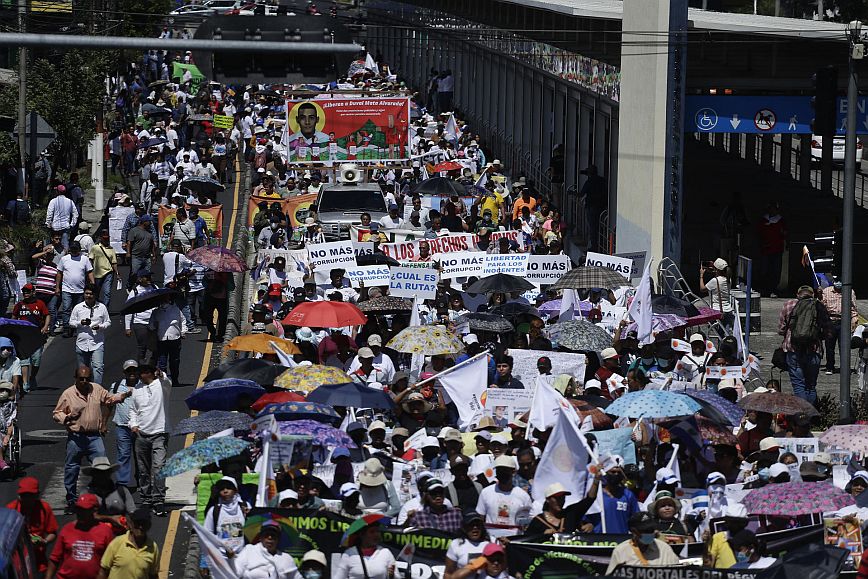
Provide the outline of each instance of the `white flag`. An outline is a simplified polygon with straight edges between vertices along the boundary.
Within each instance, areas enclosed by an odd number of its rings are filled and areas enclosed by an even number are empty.
[[[483,172],[475,183],[475,186],[480,188],[484,188],[488,180],[488,174],[487,172],[483,170]]]
[[[738,352],[743,362],[747,360],[748,353],[745,344],[740,314],[737,301],[734,301],[734,312],[733,334],[736,340]],[[750,323],[748,319],[746,323]]]
[[[374,72],[379,72],[377,65],[374,59],[370,54],[371,53],[366,53],[365,64],[365,68],[370,70]]]
[[[425,358],[424,354],[419,353],[412,354],[410,369],[410,382],[413,383],[417,382],[424,366]],[[410,327],[418,326],[422,325],[419,312],[419,305],[420,305],[418,296],[414,296],[413,301],[413,307],[409,323]]]
[[[295,367],[298,365],[292,357],[281,349],[278,344],[273,341],[269,342],[270,347],[274,350],[278,359],[278,364],[291,368]]]
[[[572,504],[579,501],[585,496],[587,472],[590,454],[585,438],[580,432],[574,419],[575,411],[571,408],[567,410],[561,409],[537,467],[532,488],[533,501],[545,502],[545,488],[554,483],[560,483],[571,493],[567,498],[566,504]]]
[[[564,289],[562,293],[558,322],[561,322],[573,320],[575,315],[575,309],[579,308],[578,301],[577,291],[573,289]]]
[[[666,467],[673,471],[674,476],[678,478],[679,481],[681,481],[680,465],[677,459],[678,453],[680,446],[679,444],[673,444],[673,451],[669,461]],[[651,504],[654,502],[658,484],[657,484],[655,476],[655,482],[645,501],[640,504],[640,508],[645,511],[647,511]]]
[[[653,343],[654,339],[652,329],[651,278],[651,269],[654,258],[649,258],[646,263],[642,278],[629,309],[629,313],[637,325],[637,335],[640,346]]]
[[[482,396],[488,386],[488,354],[483,354],[474,360],[465,364],[457,369],[438,377],[439,383],[455,404],[459,413],[459,428],[465,430],[480,419],[483,413]]]
[[[458,126],[453,113],[450,116],[445,126],[444,131],[445,136],[449,141],[456,142],[460,139],[463,133]]]
[[[256,502],[255,506],[260,507],[267,507],[272,488],[276,488],[275,484],[274,473],[270,453],[270,441],[271,435],[264,437],[262,445],[262,451],[255,465],[255,472],[260,473],[258,484]]]
[[[238,579],[238,576],[225,556],[222,551],[224,546],[217,536],[200,524],[192,517],[187,513],[180,513],[185,521],[191,524],[198,537],[201,552],[205,557],[210,572],[210,576],[214,579]]]
[[[527,421],[529,433],[534,429],[542,431],[552,428],[559,419],[562,410],[572,413],[574,423],[578,424],[578,415],[568,401],[552,386],[542,383],[538,383],[534,393]]]

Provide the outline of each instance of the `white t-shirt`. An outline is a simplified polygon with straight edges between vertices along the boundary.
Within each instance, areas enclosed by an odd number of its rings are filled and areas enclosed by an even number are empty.
[[[492,542],[486,540],[475,543],[465,538],[460,539],[455,539],[451,542],[446,554],[446,558],[456,562],[459,569],[467,565],[468,562],[482,555],[483,548]]]
[[[11,382],[14,376],[22,376],[20,361],[18,357],[10,356],[0,366],[0,380],[8,382]]]
[[[69,293],[80,294],[84,292],[87,274],[93,270],[93,268],[89,258],[82,254],[77,257],[67,254],[61,258],[58,270],[63,273],[61,288],[62,292]]]
[[[394,364],[389,356],[381,352],[373,358],[373,367],[381,371],[385,378],[384,384],[392,384],[396,370]],[[359,369],[361,365],[359,358],[355,356],[350,364],[348,372],[352,373]]]
[[[499,485],[493,484],[483,489],[479,497],[476,511],[485,517],[486,523],[512,526],[516,525],[516,517],[520,511],[529,512],[532,505],[531,497],[523,490],[515,486],[507,493],[499,490]]]
[[[400,217],[393,218],[387,214],[379,220],[380,226],[385,229],[398,229],[402,228],[404,224],[404,220]]]
[[[724,313],[728,313],[732,311],[732,307],[730,303],[730,291],[727,279],[722,276],[718,276],[706,283],[706,288],[709,293],[709,299],[711,307],[716,310],[720,311]]]
[[[379,546],[371,557],[364,557],[364,570],[359,553],[356,547],[351,547],[342,554],[332,574],[332,579],[387,579],[389,567],[395,563],[395,559],[390,550]]]
[[[184,254],[174,251],[170,251],[166,253],[162,257],[164,272],[164,284],[173,281],[174,277],[178,270],[184,270],[192,267],[192,262]],[[182,243],[185,239],[181,239]]]

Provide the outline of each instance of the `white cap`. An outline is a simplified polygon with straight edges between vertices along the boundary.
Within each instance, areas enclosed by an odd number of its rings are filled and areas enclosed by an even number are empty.
[[[819,452],[814,454],[814,462],[821,463],[825,465],[832,465],[832,459],[829,453],[825,452]]]
[[[595,379],[588,379],[584,384],[584,389],[586,390],[590,388],[595,388],[603,390],[602,389],[602,384],[599,380]]]
[[[664,467],[657,470],[656,475],[656,480],[658,483],[669,484],[676,484],[680,482],[680,479],[677,477],[672,469]]]
[[[296,491],[291,489],[287,489],[282,491],[278,495],[278,502],[277,500],[278,505],[283,501],[287,499],[298,500],[298,495]]]
[[[440,444],[439,440],[433,436],[425,436],[422,441],[421,448],[430,447],[435,447],[439,448]]]
[[[492,161],[492,165],[498,165],[502,164],[500,159],[495,159]]]
[[[769,468],[769,477],[774,478],[779,476],[785,473],[789,473],[788,467],[782,463],[778,462],[773,464]]]
[[[310,550],[305,553],[301,561],[302,565],[306,562],[311,561],[316,562],[323,566],[327,568],[327,560],[325,555],[322,551],[316,550]]]
[[[339,492],[340,496],[344,498],[360,492],[357,484],[353,482],[345,482],[340,488]]]
[[[478,344],[479,342],[478,338],[476,334],[471,333],[463,336],[462,341],[467,345],[474,344]]]
[[[702,334],[697,333],[690,335],[689,342],[691,343],[696,342],[700,342],[705,343],[705,339],[702,335]]]
[[[613,358],[618,358],[619,354],[615,348],[609,347],[602,350],[600,354],[601,360],[605,360]]]
[[[560,482],[556,482],[547,486],[545,490],[545,497],[548,498],[560,494],[569,495],[571,494]]]
[[[728,263],[723,259],[722,258],[718,258],[713,262],[713,266],[718,270],[724,270],[728,267]]]
[[[511,456],[505,455],[501,455],[495,460],[494,465],[495,468],[499,468],[504,467],[508,468],[517,469],[515,459]]]
[[[492,434],[490,442],[493,443],[499,443],[505,445],[509,445],[509,439],[505,433],[500,432]]]
[[[759,451],[766,451],[780,448],[780,444],[776,438],[772,437],[766,437],[761,440],[759,446]],[[816,455],[815,460],[816,462]]]

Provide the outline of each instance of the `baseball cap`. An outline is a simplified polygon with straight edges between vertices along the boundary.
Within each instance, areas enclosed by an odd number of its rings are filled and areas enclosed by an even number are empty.
[[[602,350],[600,356],[602,360],[613,359],[611,358],[616,358],[616,359],[620,357],[616,350],[611,347],[609,347]]]
[[[440,444],[438,439],[433,436],[425,436],[422,441],[421,448],[430,447],[435,447],[439,448]]]
[[[371,432],[375,430],[386,430],[386,426],[384,422],[379,420],[375,420],[370,424],[368,428],[368,432]]]
[[[95,494],[87,493],[82,495],[77,499],[75,503],[75,507],[85,509],[96,509],[99,505],[99,499]]]
[[[332,453],[330,461],[335,463],[335,459],[343,457],[349,458],[351,456],[349,450],[345,447],[337,447]]]
[[[274,283],[269,285],[268,294],[270,296],[277,297],[282,295],[282,285],[278,283]]]
[[[716,258],[712,265],[716,268],[714,269],[722,270],[726,269],[728,266],[728,262],[721,258]]]
[[[669,468],[664,467],[657,470],[656,475],[656,482],[669,485],[670,484],[676,484],[680,482],[679,478],[675,474],[673,470]]]
[[[832,465],[832,459],[829,453],[825,452],[819,452],[814,454],[814,462],[816,462],[828,466]]]
[[[440,479],[436,478],[430,478],[427,482],[425,486],[426,493],[431,491],[441,489],[439,490],[445,489],[445,485]]]
[[[634,530],[640,533],[646,533],[656,531],[656,524],[654,519],[648,512],[639,512],[631,516],[629,520],[629,529]]]
[[[401,427],[397,427],[399,428],[394,428],[392,431],[392,436],[393,438],[397,436],[409,437],[410,435],[409,431],[407,428]]]
[[[484,548],[482,554],[486,557],[491,557],[498,554],[506,554],[504,548],[498,543],[488,543]]]
[[[339,493],[342,498],[345,498],[351,496],[360,492],[359,487],[356,483],[352,482],[345,482],[340,488]]]
[[[699,342],[705,343],[705,339],[702,335],[702,334],[697,333],[690,335],[689,341],[690,343]]]
[[[785,473],[789,473],[787,466],[780,462],[772,464],[769,468],[769,477],[774,478],[779,476]]]
[[[285,500],[290,499],[298,501],[298,494],[295,490],[291,489],[285,489],[278,494],[278,502],[277,500],[278,505]]]
[[[38,480],[34,477],[24,477],[19,481],[17,494],[39,494],[39,484]]]
[[[477,432],[474,438],[482,438],[488,441],[491,441],[492,437],[491,433],[490,432],[486,430],[482,430],[482,431]]]
[[[32,283],[26,283],[22,288],[23,291],[34,291],[34,287]]]
[[[149,523],[151,522],[151,510],[148,508],[138,508],[132,512],[129,516],[130,520],[138,524]]]
[[[137,361],[132,359],[129,359],[124,362],[122,367],[124,371],[125,371],[131,368],[138,368],[139,366],[138,362]]]
[[[494,468],[509,468],[514,470],[517,468],[513,456],[501,455],[494,462]]]
[[[373,334],[368,337],[367,342],[368,346],[381,346],[382,344],[382,339],[380,335],[376,334]]]
[[[463,442],[463,438],[460,432],[456,429],[452,428],[444,436],[444,441],[449,442],[454,441],[459,442]]]
[[[584,387],[585,392],[590,389],[597,389],[602,390],[602,385],[600,381],[596,379],[590,379],[585,382]]]
[[[327,560],[325,555],[322,551],[316,550],[310,550],[305,553],[301,561],[302,565],[307,562],[316,562],[323,566],[323,567],[327,567]]]
[[[498,443],[504,445],[509,445],[509,440],[505,433],[500,432],[492,434],[490,441],[492,443]]]
[[[363,358],[374,358],[374,354],[370,347],[363,347],[358,350],[358,354],[357,354],[360,359]]]
[[[766,451],[774,449],[779,449],[780,445],[776,438],[772,437],[767,437],[760,440],[759,451]]]
[[[706,486],[709,486],[713,484],[721,484],[725,485],[727,482],[725,475],[719,472],[711,472],[707,477],[706,482]]]
[[[347,427],[346,432],[349,433],[357,431],[364,431],[365,427],[363,423],[357,421],[350,423]]]

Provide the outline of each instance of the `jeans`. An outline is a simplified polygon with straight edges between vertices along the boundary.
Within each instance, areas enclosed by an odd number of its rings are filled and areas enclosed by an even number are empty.
[[[830,337],[825,338],[825,369],[833,372],[835,364],[835,348],[840,336],[842,320],[833,318],[831,321],[832,331]],[[844,370],[842,367],[842,373]]]
[[[183,295],[179,295],[176,299],[175,303],[181,311],[184,318],[187,331],[192,331],[195,327],[191,315],[191,308],[187,297]]]
[[[147,434],[139,433],[135,439],[135,449],[139,494],[144,505],[155,505],[164,503],[166,490],[165,481],[159,474],[165,464],[168,433]]]
[[[86,456],[91,463],[97,457],[105,457],[106,453],[103,439],[101,435],[74,433],[68,433],[64,474],[64,484],[66,491],[66,499],[68,503],[73,503],[78,497],[77,483],[82,459]]]
[[[794,394],[812,404],[816,404],[817,398],[816,388],[820,365],[820,355],[815,352],[787,352],[786,357],[789,369],[788,371],[793,389]]]
[[[144,257],[130,256],[131,263],[130,274],[128,282],[128,287],[131,288],[135,287],[138,272],[143,269],[151,272],[151,257]]]
[[[98,384],[102,384],[104,368],[104,346],[100,346],[95,351],[85,351],[78,348],[75,348],[78,364],[90,367],[93,374],[93,381]]]
[[[96,283],[98,300],[108,308],[110,304],[112,286],[114,282],[114,272],[110,272],[103,277],[95,280]]]
[[[187,293],[187,302],[191,316],[193,321],[201,324],[203,316],[202,313],[204,293],[204,290],[192,291]]]
[[[72,308],[83,301],[83,293],[78,293],[62,292],[61,301],[61,316],[64,329],[69,328],[69,320]]]
[[[137,343],[137,360],[141,363],[145,363],[152,364],[156,357],[157,348],[155,332],[151,331],[147,324],[138,324],[132,323],[131,327]]]
[[[129,486],[132,480],[133,451],[135,438],[130,428],[127,426],[116,425],[116,438],[117,460],[119,467],[117,471],[117,482],[122,485]]]
[[[158,365],[161,370],[166,372],[174,385],[179,384],[179,376],[180,356],[182,341],[181,338],[173,340],[161,340],[157,342],[158,361]]]
[[[36,297],[44,302],[49,311],[49,315],[51,316],[51,325],[52,327],[56,325],[58,320],[57,315],[57,309],[59,298],[56,294],[49,294],[37,292]]]

